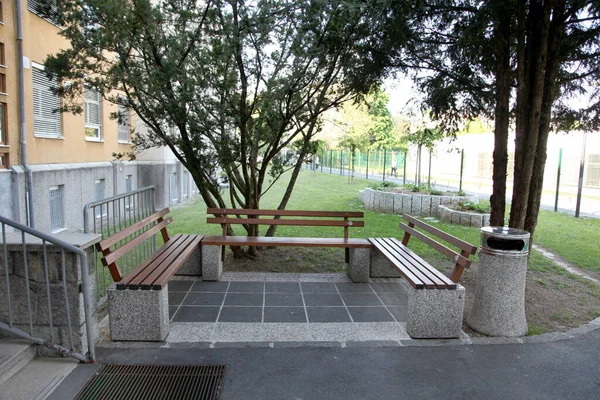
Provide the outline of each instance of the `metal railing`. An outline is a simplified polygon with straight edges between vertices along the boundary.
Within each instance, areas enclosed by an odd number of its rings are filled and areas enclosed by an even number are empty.
[[[16,336],[56,351],[84,362],[95,361],[95,355],[89,277],[88,258],[85,251],[53,236],[40,232],[0,216],[2,236],[2,261],[4,272],[6,299],[1,299],[6,305],[0,308],[0,314],[8,321],[0,321],[0,329]],[[73,253],[79,256],[81,267],[81,289],[83,297],[87,342],[87,354],[75,350],[72,319],[70,305],[78,307],[79,304],[70,304],[68,285],[72,290],[78,289],[77,284],[67,285],[66,253]],[[28,246],[41,246],[43,263],[28,262],[28,256],[33,257],[32,253],[28,251]],[[59,264],[54,257],[51,262],[56,269],[50,273],[48,250],[49,244],[58,247],[60,251]],[[60,335],[69,343],[67,348],[63,343],[59,344],[55,332],[64,329],[65,324],[67,328],[67,335]],[[9,270],[9,258],[12,259],[12,271],[20,269],[19,261],[23,263],[23,277]],[[57,306],[57,285],[61,286],[58,293],[62,292],[63,302]],[[14,249],[20,247],[23,259],[16,260],[19,250]],[[38,296],[36,303],[32,304],[32,295]],[[40,315],[44,307],[48,307],[46,315]],[[14,238],[10,245],[7,240],[9,234]],[[15,232],[7,234],[7,226],[12,228]],[[57,317],[53,311],[66,314]],[[48,329],[49,333],[44,335],[43,331]],[[23,312],[27,312],[27,318],[24,318]],[[39,283],[42,274],[43,284]],[[16,287],[10,286],[13,281]],[[43,273],[39,270],[43,266]]]
[[[83,211],[84,225],[84,233],[93,233],[100,234],[104,239],[155,213],[155,186],[148,186],[123,194],[86,204]],[[120,268],[124,276],[133,270],[149,256],[156,251],[156,237],[152,236],[122,258]],[[96,279],[96,307],[102,305],[106,300],[107,288],[114,282],[107,268],[103,266],[100,260],[101,256],[94,250],[93,268]],[[116,244],[119,248],[145,231],[141,230]],[[150,229],[151,225],[145,229]]]

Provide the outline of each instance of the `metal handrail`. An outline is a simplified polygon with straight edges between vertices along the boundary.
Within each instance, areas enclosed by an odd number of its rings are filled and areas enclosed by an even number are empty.
[[[84,362],[95,361],[95,345],[92,324],[92,305],[90,292],[88,258],[86,252],[80,248],[55,237],[28,227],[0,215],[0,224],[2,228],[2,234],[4,257],[9,313],[9,325],[0,321],[0,328],[25,339],[55,350]],[[48,307],[51,341],[33,336],[33,326],[31,316],[31,301],[29,291],[29,285],[27,259],[27,248],[26,233],[41,240],[44,253],[44,261],[46,284],[49,288],[48,267],[46,248],[46,242],[61,248],[63,281],[67,316],[71,341],[71,350],[53,342],[52,321],[52,311],[48,297]],[[24,267],[26,284],[30,332],[14,327],[12,322],[10,284],[8,268],[8,256],[6,236],[6,225],[21,232],[21,237],[24,259]],[[68,303],[68,297],[66,291],[65,261],[64,254],[65,250],[80,256],[82,277],[81,282],[81,289],[84,299],[84,312],[89,358],[82,354],[73,351],[73,345],[71,319]]]
[[[87,203],[84,207],[83,211],[84,223],[84,232],[89,234],[89,226],[88,215],[89,210],[95,207],[100,206],[129,197],[133,196],[139,193],[145,192],[149,190],[155,190],[155,186],[151,185],[122,194],[99,200]]]

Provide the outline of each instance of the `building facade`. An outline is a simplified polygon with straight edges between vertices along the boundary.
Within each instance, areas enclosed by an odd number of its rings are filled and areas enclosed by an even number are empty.
[[[43,63],[47,56],[69,46],[68,41],[59,34],[61,29],[57,22],[39,16],[39,0],[20,0],[21,12],[23,58],[21,63],[18,54],[18,15],[15,1],[0,1],[0,214],[21,223],[34,225],[36,229],[48,232],[77,231],[83,228],[82,213],[84,204],[150,185],[156,186],[156,206],[162,207],[183,202],[197,192],[189,174],[167,149],[158,149],[139,156],[134,162],[114,161],[113,153],[125,153],[131,151],[131,136],[139,122],[129,110],[103,100],[99,93],[89,89],[84,90],[83,106],[84,112],[80,115],[54,112],[61,104],[61,99],[50,90],[56,84],[45,76]],[[114,112],[127,116],[118,121],[109,117]],[[23,69],[23,81],[18,77],[21,64]],[[33,214],[28,215],[30,201]],[[26,164],[23,159],[24,150],[27,156]]]

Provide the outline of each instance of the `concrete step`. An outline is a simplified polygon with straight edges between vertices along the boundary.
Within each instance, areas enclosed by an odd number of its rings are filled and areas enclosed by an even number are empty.
[[[36,353],[35,346],[29,342],[22,340],[0,340],[0,386],[7,382],[33,359]]]
[[[47,398],[52,392],[71,372],[80,362],[72,359],[67,359],[35,358],[8,381],[4,385],[0,386],[0,400],[42,400]]]

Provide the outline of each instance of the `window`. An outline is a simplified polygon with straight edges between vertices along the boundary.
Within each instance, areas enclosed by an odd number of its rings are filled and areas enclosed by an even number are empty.
[[[34,135],[50,137],[61,137],[61,117],[58,111],[60,104],[60,97],[52,92],[50,88],[58,88],[58,84],[49,80],[43,71],[43,66],[36,64],[32,65],[33,95]]]
[[[100,141],[102,139],[101,130],[101,124],[102,120],[101,109],[102,104],[101,99],[100,92],[92,88],[85,87],[84,91],[85,125],[85,137],[88,139]]]
[[[60,8],[59,10],[58,0],[27,0],[28,6],[29,11],[30,11],[56,25],[59,25],[60,21]]]
[[[0,41],[0,65],[5,66],[6,66],[5,53],[5,48],[4,43],[1,43]]]
[[[0,2],[0,24],[4,23],[3,22],[3,4],[1,0]]]
[[[183,198],[187,198],[189,194],[188,175],[190,174],[186,171],[184,171],[183,174],[183,184],[182,182],[183,188]]]
[[[7,93],[6,82],[6,76],[5,74],[0,72],[0,92],[1,94],[5,94]]]
[[[170,180],[170,184],[171,204],[173,204],[177,203],[178,199],[178,191],[177,178],[177,174],[176,172],[171,174]]]
[[[125,178],[125,193],[130,193],[132,190],[132,175],[127,175]],[[127,197],[125,197],[125,205],[126,209],[129,209],[130,207],[130,201],[131,197],[129,196]]]
[[[119,103],[118,108],[118,142],[130,143],[130,110],[126,105]]]
[[[56,232],[65,229],[64,212],[64,185],[60,185],[58,186],[54,186],[49,188],[50,212],[50,223],[52,232]]]
[[[0,145],[6,145],[8,140],[7,127],[8,123],[7,122],[7,104],[5,103],[0,103]]]
[[[96,201],[100,201],[104,199],[105,197],[105,179],[95,180],[95,199]],[[95,214],[96,218],[100,218],[102,216],[106,216],[107,212],[106,205],[103,205],[99,207],[95,207]]]
[[[600,154],[589,154],[588,159],[587,171],[586,176],[586,186],[600,187]]]

